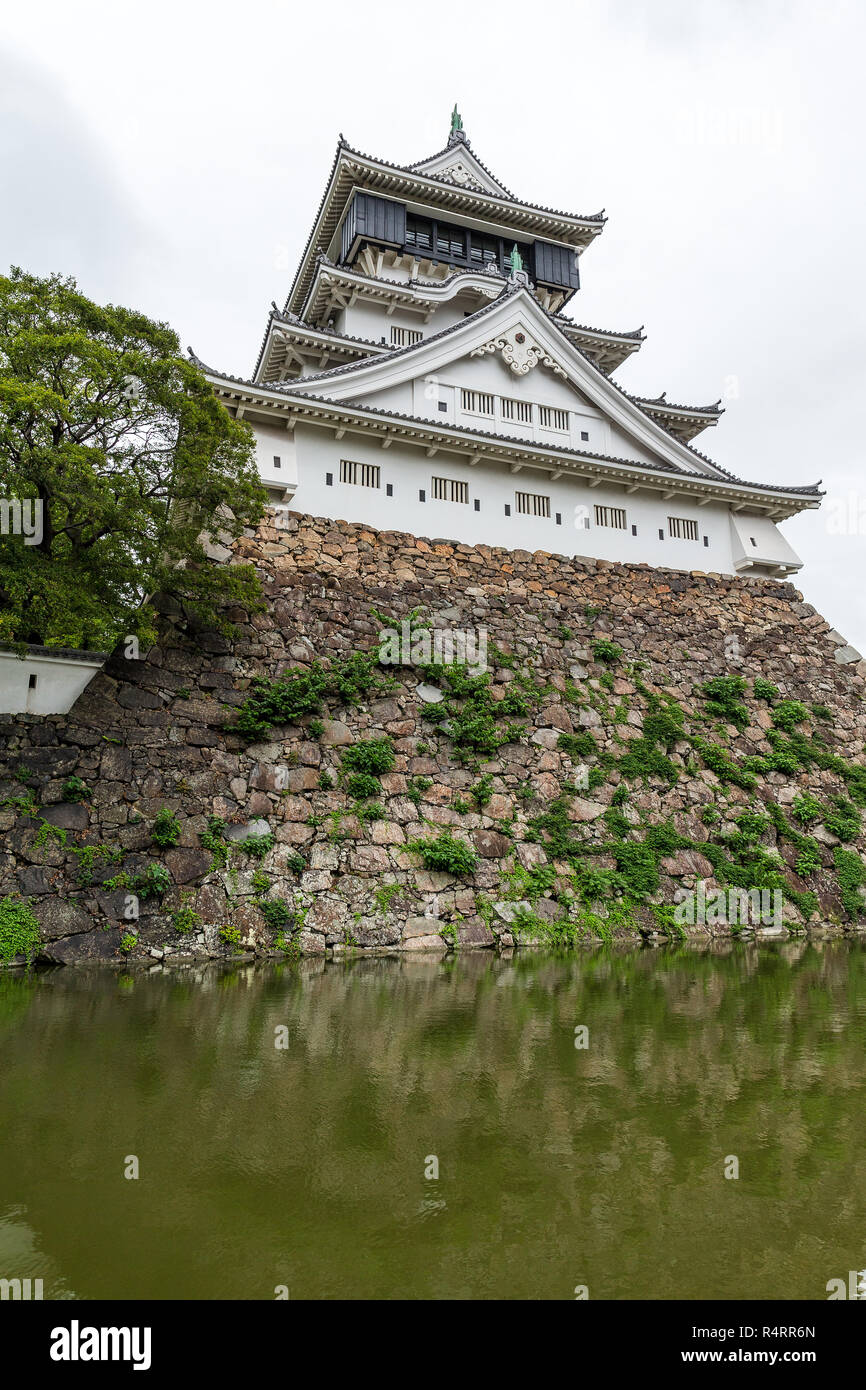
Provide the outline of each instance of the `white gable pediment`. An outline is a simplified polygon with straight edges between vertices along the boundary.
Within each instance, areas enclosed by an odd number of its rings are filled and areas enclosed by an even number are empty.
[[[521,288],[503,296],[454,327],[408,348],[306,381],[303,393],[339,401],[375,404],[373,397],[395,402],[402,394],[395,389],[422,378],[460,380],[461,359],[498,359],[515,385],[528,383],[517,395],[533,396],[530,386],[535,373],[549,374],[567,384],[637,449],[693,475],[715,477],[724,476],[711,464],[704,461],[647,415],[576,347],[546,315],[529,290]]]
[[[461,142],[422,162],[411,167],[416,171],[464,187],[502,196],[510,196],[507,191],[480,163],[465,142]]]

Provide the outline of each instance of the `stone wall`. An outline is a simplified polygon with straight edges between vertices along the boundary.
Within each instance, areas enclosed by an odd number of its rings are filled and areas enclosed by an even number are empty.
[[[753,790],[719,778],[686,735],[714,739],[734,761],[773,753],[774,708],[751,693],[755,676],[810,707],[806,731],[847,765],[863,762],[866,664],[837,664],[830,627],[789,584],[458,545],[300,515],[273,515],[235,551],[260,569],[269,605],[262,615],[235,614],[237,639],[192,632],[179,613],[165,612],[163,639],[139,661],[118,651],[66,717],[0,717],[0,895],[27,898],[40,923],[45,960],[121,959],[121,945],[134,958],[276,949],[261,903],[279,899],[292,908],[282,945],[293,951],[418,950],[521,944],[563,929],[563,937],[637,934],[656,939],[666,928],[648,902],[671,904],[702,879],[712,891],[715,868],[696,843],[738,834],[734,816],[770,801],[786,810],[806,791],[826,804],[848,792],[837,765],[764,771]],[[485,631],[497,649],[489,692],[494,706],[517,687],[531,691],[524,732],[475,767],[462,764],[446,726],[431,724],[415,668],[381,669],[394,683],[354,708],[334,703],[252,745],[226,728],[249,694],[250,681],[376,649],[381,623],[370,608],[398,619],[419,608],[436,627]],[[809,876],[796,872],[798,845],[771,823],[758,839],[791,886],[783,930],[855,927],[858,915],[839,883],[836,834],[818,823],[805,828],[821,860]],[[381,780],[378,818],[360,819],[345,786],[344,749],[369,737],[390,739],[396,760]],[[684,711],[684,737],[661,748],[680,776],[625,775],[618,765],[629,749],[646,749],[642,728],[655,698]],[[621,844],[641,844],[651,826],[664,826],[682,842],[655,858],[659,886],[636,905],[617,877]],[[539,821],[554,810],[587,847],[590,864],[618,884],[593,903]],[[461,875],[425,868],[408,843],[446,829],[476,850],[477,868]],[[275,843],[261,863],[237,850],[222,869],[199,840],[213,815],[226,822],[228,836],[268,829]],[[748,683],[746,727],[711,719],[697,687],[716,675],[742,675]],[[154,861],[169,869],[169,890],[140,900],[138,920],[127,921],[129,887],[102,887],[121,873],[136,877]],[[163,806],[178,814],[180,839],[162,852],[151,841],[153,822]],[[89,799],[63,801],[70,776],[92,789]],[[574,776],[583,763],[606,766],[589,789]],[[606,660],[593,657],[598,638],[617,644]],[[584,760],[573,748],[588,732],[594,752]],[[844,847],[862,855],[865,840],[855,832]],[[470,794],[485,776],[485,805]],[[514,920],[517,901],[528,902],[528,917]]]

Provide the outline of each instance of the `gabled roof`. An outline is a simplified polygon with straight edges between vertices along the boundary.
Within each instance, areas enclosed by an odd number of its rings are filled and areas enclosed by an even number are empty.
[[[282,341],[308,348],[311,354],[318,353],[324,357],[329,355],[344,359],[354,359],[381,354],[389,350],[382,342],[337,333],[332,330],[304,323],[295,315],[282,313],[274,304],[269,315],[261,345],[253,372],[253,380],[267,380],[269,368],[273,360],[275,347]]]
[[[558,327],[593,360],[596,366],[606,374],[610,374],[633,353],[639,350],[646,338],[642,326],[636,330],[618,332],[577,324],[565,315],[554,313],[553,318]]]
[[[372,433],[383,442],[405,439],[419,445],[465,454],[473,462],[499,456],[545,472],[618,481],[630,490],[643,484],[671,494],[685,494],[709,500],[716,496],[737,506],[757,505],[785,517],[820,503],[820,485],[788,486],[743,481],[719,468],[720,477],[708,476],[660,462],[651,464],[562,445],[545,444],[494,434],[477,428],[417,419],[396,411],[308,395],[295,386],[264,385],[215,371],[189,351],[194,362],[207,376],[219,398],[237,409],[259,409],[276,412],[285,424],[306,421],[338,430],[338,437],[350,428]]]
[[[630,398],[671,433],[685,441],[689,441],[708,426],[716,426],[723,411],[720,400],[708,406],[689,406],[668,402],[664,391],[659,397],[652,399],[631,396]]]
[[[514,196],[492,173],[475,154],[464,131],[460,129],[452,132],[446,146],[436,154],[411,165],[411,169],[466,186],[467,178],[473,178],[479,187],[513,200]]]
[[[417,343],[376,358],[338,367],[303,378],[303,391],[337,400],[354,400],[421,375],[438,375],[450,361],[489,350],[503,334],[521,330],[537,343],[545,358],[582,394],[641,447],[684,471],[713,476],[728,476],[718,465],[669,431],[651,413],[601,371],[541,305],[527,287],[510,280],[499,297],[461,321]]]
[[[605,219],[602,213],[587,216],[564,212],[520,201],[508,195],[459,185],[411,166],[402,166],[370,156],[349,146],[341,135],[326,188],[285,307],[297,313],[307,296],[316,255],[327,251],[340,224],[351,192],[357,187],[386,196],[414,199],[449,212],[476,217],[507,228],[514,233],[551,238],[579,248],[587,246],[603,229]]]
[[[497,298],[504,290],[507,282],[501,274],[484,268],[459,270],[440,280],[399,280],[381,276],[371,276],[351,265],[336,265],[323,255],[318,255],[308,294],[300,317],[314,319],[321,310],[323,299],[323,287],[329,283],[355,287],[371,298],[391,301],[404,307],[417,308],[429,316],[437,306],[448,301],[459,293],[473,290],[486,299]]]

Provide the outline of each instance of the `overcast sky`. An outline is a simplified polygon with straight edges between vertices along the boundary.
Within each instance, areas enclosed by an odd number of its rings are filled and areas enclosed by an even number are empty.
[[[619,330],[645,325],[648,341],[615,377],[630,391],[695,405],[723,398],[727,414],[695,442],[713,459],[743,478],[801,485],[824,479],[824,508],[784,524],[806,565],[796,581],[809,601],[866,654],[866,491],[860,418],[866,363],[863,67],[866,5],[812,0],[577,0],[439,8],[368,0],[299,6],[262,0],[125,4],[120,0],[28,0],[0,18],[0,265],[73,274],[89,296],[138,307],[170,324],[208,363],[238,375],[252,372],[271,299],[282,305],[321,197],[340,131],[361,150],[404,164],[443,148],[455,100],[476,153],[513,192],[527,200],[580,213],[608,212],[608,226],[581,260],[583,287],[567,310],[580,323]]]

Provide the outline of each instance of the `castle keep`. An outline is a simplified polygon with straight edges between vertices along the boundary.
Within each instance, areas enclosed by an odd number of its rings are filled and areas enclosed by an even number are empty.
[[[578,324],[572,315],[584,254],[604,229],[605,218],[538,207],[511,193],[474,154],[455,108],[445,149],[408,167],[360,153],[340,139],[327,185],[285,305],[272,307],[253,375],[245,381],[205,367],[218,398],[256,431],[258,465],[273,500],[299,511],[467,543],[553,551],[666,568],[786,576],[802,564],[776,525],[798,511],[819,506],[820,488],[742,480],[712,462],[694,441],[721,416],[720,404],[691,406],[633,396],[615,382],[615,371],[643,342],[642,330],[615,331]]]

